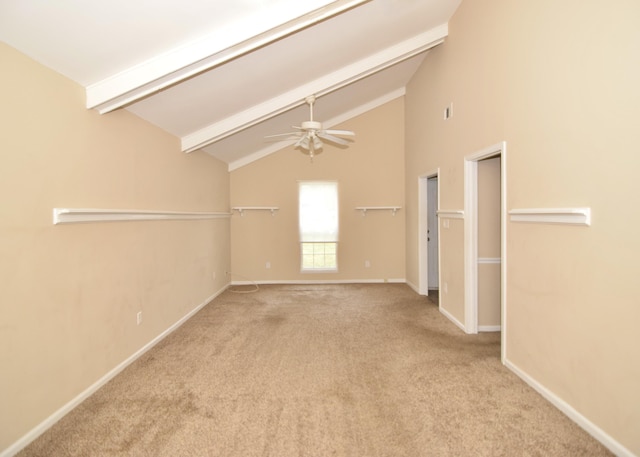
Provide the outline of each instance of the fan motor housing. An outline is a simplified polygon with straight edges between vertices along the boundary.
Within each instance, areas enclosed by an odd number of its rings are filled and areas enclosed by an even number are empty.
[[[301,124],[301,128],[305,130],[321,130],[322,128],[322,124],[321,122],[313,121],[303,121]]]

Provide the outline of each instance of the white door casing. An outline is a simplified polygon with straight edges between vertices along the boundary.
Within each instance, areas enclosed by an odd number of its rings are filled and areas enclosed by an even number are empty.
[[[501,356],[503,363],[506,359],[507,311],[506,295],[507,265],[506,259],[507,219],[506,201],[507,191],[507,165],[506,142],[503,141],[465,157],[464,166],[464,212],[465,216],[464,237],[464,279],[465,287],[464,296],[465,320],[464,324],[466,333],[473,334],[478,333],[478,161],[497,156],[501,157],[501,295]]]

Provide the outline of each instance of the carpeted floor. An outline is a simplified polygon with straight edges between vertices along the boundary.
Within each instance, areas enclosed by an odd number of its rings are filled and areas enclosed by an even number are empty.
[[[500,334],[465,335],[439,312],[436,305],[400,283],[367,285],[261,286],[259,292],[242,294],[225,292],[21,452],[19,456],[275,456],[368,456],[603,456],[612,454],[500,364]]]

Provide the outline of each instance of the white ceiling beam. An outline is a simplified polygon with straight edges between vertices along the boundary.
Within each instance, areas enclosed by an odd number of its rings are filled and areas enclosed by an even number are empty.
[[[442,43],[448,32],[448,24],[443,24],[433,29],[397,44],[375,54],[301,86],[274,98],[182,137],[181,142],[183,152],[192,152],[206,146],[303,104],[305,97],[314,94],[319,97],[339,89],[414,56]]]
[[[305,13],[294,17],[263,17],[257,31],[255,23],[250,27],[239,27],[209,36],[142,63],[106,79],[86,87],[86,105],[88,109],[96,109],[103,114],[130,104],[162,89],[217,66],[326,19],[367,2],[371,0],[338,0],[329,2],[322,7]]]

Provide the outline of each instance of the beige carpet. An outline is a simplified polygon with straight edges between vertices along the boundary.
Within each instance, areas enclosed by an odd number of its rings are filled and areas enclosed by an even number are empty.
[[[609,456],[608,451],[500,364],[500,334],[465,335],[437,311],[437,306],[403,284],[372,285],[262,286],[257,293],[239,294],[227,291],[26,448],[19,456],[281,456]]]

